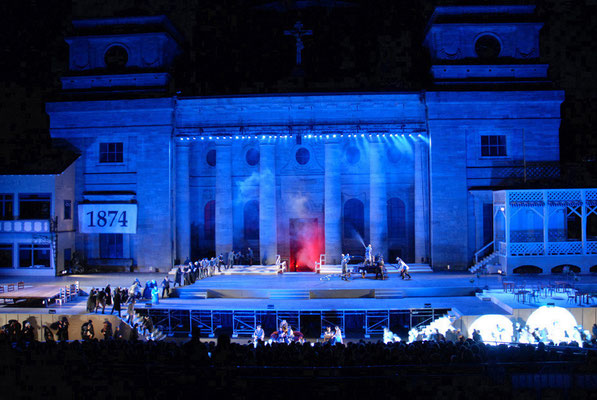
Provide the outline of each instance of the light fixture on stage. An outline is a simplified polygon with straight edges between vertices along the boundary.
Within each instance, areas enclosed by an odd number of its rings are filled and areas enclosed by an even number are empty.
[[[479,332],[484,342],[490,344],[508,343],[512,341],[513,331],[512,321],[503,315],[491,314],[487,314],[476,319],[471,325],[468,330],[469,336],[472,337],[472,334],[475,329]]]
[[[576,341],[581,344],[580,334],[576,328],[578,324],[574,316],[565,308],[554,306],[541,306],[530,315],[526,323],[531,333],[536,329],[540,332],[542,341],[552,341],[557,344],[563,342],[567,342]]]

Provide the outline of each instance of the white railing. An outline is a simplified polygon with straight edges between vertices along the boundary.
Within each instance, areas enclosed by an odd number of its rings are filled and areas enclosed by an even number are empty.
[[[548,242],[548,255],[582,255],[583,251],[582,246],[582,242]]]
[[[484,252],[491,246],[493,246],[494,242],[495,241],[491,241],[491,242],[487,244],[484,246],[474,254],[475,263],[476,265],[479,261],[479,255],[480,255]]]
[[[521,243],[510,243],[509,250],[509,256],[515,257],[520,256],[543,256],[545,252],[544,246],[543,242],[525,242]]]
[[[0,221],[0,232],[21,233],[50,233],[50,220],[12,220],[10,221]]]
[[[593,241],[589,242],[585,242],[585,254],[597,254],[597,243],[596,241]]]

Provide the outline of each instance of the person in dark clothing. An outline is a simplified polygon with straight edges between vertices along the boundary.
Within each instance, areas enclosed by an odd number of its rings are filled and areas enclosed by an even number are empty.
[[[34,330],[29,321],[25,321],[22,332],[22,339],[27,342],[33,342],[34,340]]]
[[[89,294],[89,296],[87,302],[87,312],[89,312],[90,313],[95,311],[96,307],[96,292],[95,288],[92,288]]]
[[[253,261],[254,255],[253,250],[249,247],[247,251],[248,264],[251,265],[253,265]]]
[[[112,305],[112,293],[110,284],[109,284],[105,287],[104,291],[106,296],[106,305]]]
[[[19,340],[20,340],[21,336],[22,329],[21,328],[21,324],[16,320],[9,320],[9,338],[11,342],[15,342]]]
[[[143,331],[144,336],[145,335],[147,331],[147,334],[151,335],[154,329],[153,322],[150,317],[146,315],[143,319],[143,327],[142,325]]]
[[[94,329],[93,325],[92,320],[89,320],[89,321],[83,324],[81,328],[81,338],[84,340],[90,340],[94,339]]]
[[[175,278],[174,282],[173,287],[176,287],[177,283],[180,286],[182,286],[182,271],[180,267],[178,267],[176,271]]]
[[[114,291],[113,301],[113,305],[112,309],[110,313],[112,315],[115,310],[119,316],[117,317],[121,317],[121,292],[120,288],[119,288]]]
[[[62,317],[62,319],[58,322],[58,326],[57,335],[59,341],[65,341],[69,340],[68,330],[69,326],[69,323],[66,317]]]
[[[151,290],[150,283],[151,282],[147,281],[144,288],[142,296],[143,299],[151,299]]]
[[[129,340],[134,341],[138,340],[139,336],[138,332],[139,326],[136,322],[132,328],[129,338]]]
[[[102,289],[97,293],[96,306],[95,312],[97,313],[97,311],[101,306],[102,310],[102,314],[104,314],[105,309],[106,305],[106,294],[104,290]]]
[[[170,290],[170,282],[169,277],[167,274],[161,283],[162,289],[162,298],[166,297],[164,296],[165,294],[168,296],[169,296]]]
[[[109,321],[105,320],[103,324],[103,327],[100,332],[104,335],[104,340],[107,340],[112,339],[112,335],[113,333],[112,329],[112,325]]]
[[[43,327],[44,333],[44,338],[46,342],[53,342],[55,341],[54,336],[52,332],[48,326],[44,325]]]

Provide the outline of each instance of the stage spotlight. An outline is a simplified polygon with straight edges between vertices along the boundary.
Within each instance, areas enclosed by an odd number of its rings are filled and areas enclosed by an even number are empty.
[[[212,140],[212,136],[211,137],[210,135],[209,140]]]
[[[475,329],[480,333],[484,343],[492,344],[507,343],[512,342],[513,330],[512,321],[503,315],[491,314],[480,316],[475,320],[468,329],[469,338]]]
[[[574,340],[581,344],[580,334],[576,328],[578,324],[574,316],[565,308],[554,306],[541,306],[530,315],[526,323],[531,333],[537,328],[541,334],[542,341],[552,341],[557,344],[561,342],[570,342]]]
[[[202,140],[204,140],[204,137],[199,138]]]

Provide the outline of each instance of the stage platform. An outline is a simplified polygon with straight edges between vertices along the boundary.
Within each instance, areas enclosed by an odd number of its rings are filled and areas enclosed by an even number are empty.
[[[335,298],[375,298],[379,299],[390,298],[431,297],[472,296],[476,288],[470,281],[471,275],[463,274],[436,273],[430,274],[412,274],[412,279],[403,280],[397,275],[393,275],[384,280],[376,280],[371,273],[364,278],[359,275],[353,275],[349,281],[341,280],[339,275],[325,275],[310,273],[286,273],[271,275],[240,275],[236,276],[222,275],[202,279],[191,285],[175,288],[171,296],[186,299],[231,298],[238,299],[290,299],[301,300]],[[497,277],[488,277],[487,284],[493,287],[502,287]]]
[[[582,292],[597,292],[597,275],[580,275],[573,279],[559,275],[545,276],[528,275],[503,277],[496,275],[477,276],[466,272],[436,272],[432,273],[412,273],[412,280],[403,280],[396,274],[385,280],[375,280],[372,274],[363,279],[358,274],[348,281],[341,280],[338,274],[291,273],[267,275],[218,275],[200,280],[192,285],[174,288],[171,298],[161,299],[158,305],[147,301],[139,301],[135,308],[138,313],[148,315],[171,336],[189,335],[194,327],[200,327],[203,336],[216,336],[222,332],[241,337],[252,333],[256,323],[262,322],[266,330],[275,330],[281,320],[286,320],[311,338],[319,336],[326,326],[339,324],[349,337],[380,337],[384,326],[389,326],[404,337],[408,329],[426,324],[443,315],[448,315],[458,322],[463,330],[480,315],[499,314],[514,318],[524,317],[534,309],[550,303],[570,309],[583,325],[592,325],[596,308],[591,304],[574,304],[565,293],[559,293],[525,302],[520,301],[514,293],[504,293],[505,283],[513,283],[517,287],[530,287],[567,280]],[[111,273],[103,274],[25,278],[26,286],[45,288],[59,287],[78,282],[83,294],[74,301],[62,305],[54,304],[47,309],[28,302],[0,306],[0,313],[23,315],[29,313],[51,313],[66,315],[85,314],[86,293],[93,287],[103,287],[108,284],[128,288],[136,278],[143,282],[155,279],[159,285],[165,273]],[[12,282],[16,278],[10,277],[0,281]]]

